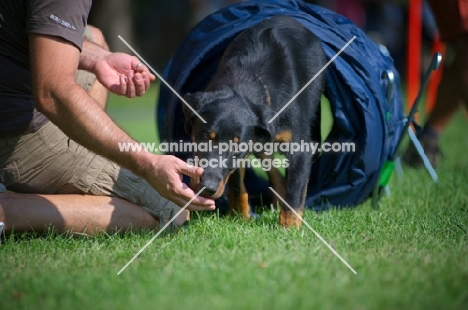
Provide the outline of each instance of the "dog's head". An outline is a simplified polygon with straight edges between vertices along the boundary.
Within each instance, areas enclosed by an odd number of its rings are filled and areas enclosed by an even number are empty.
[[[235,169],[239,167],[239,161],[248,156],[251,152],[247,149],[240,147],[259,142],[263,143],[271,141],[275,135],[273,124],[268,123],[272,116],[272,112],[263,104],[249,102],[248,96],[237,94],[229,88],[219,90],[187,94],[184,98],[189,106],[183,104],[183,111],[186,119],[185,130],[196,144],[198,149],[193,154],[193,162],[204,168],[204,174],[197,180],[191,179],[191,187],[197,191],[204,187],[206,188],[202,194],[203,196],[217,199],[223,194],[225,185],[229,177]],[[206,149],[202,147],[212,145],[211,149]]]

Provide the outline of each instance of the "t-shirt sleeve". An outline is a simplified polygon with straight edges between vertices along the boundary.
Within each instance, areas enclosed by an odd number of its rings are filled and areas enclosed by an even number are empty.
[[[74,44],[81,50],[83,42],[83,38],[84,32],[87,22],[88,15],[92,4],[92,0],[28,0],[26,32],[29,34],[42,34],[60,37]]]

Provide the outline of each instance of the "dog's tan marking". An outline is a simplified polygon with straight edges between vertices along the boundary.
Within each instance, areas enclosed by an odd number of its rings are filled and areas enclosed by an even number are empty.
[[[225,183],[223,179],[218,185],[217,191],[215,193],[211,198],[213,199],[217,199],[221,197],[222,196],[224,192],[225,186],[226,183]]]
[[[292,140],[292,131],[289,129],[285,129],[287,130],[280,131],[275,137],[275,141],[284,142],[291,142]]]
[[[246,193],[239,193],[238,196],[234,197],[235,194],[228,194],[228,199],[230,211],[230,216],[235,216],[236,214],[240,214],[247,221],[250,217],[250,207],[248,201],[248,194]]]
[[[299,214],[301,218],[298,217],[292,210],[283,208],[282,210],[281,208],[279,220],[281,226],[285,228],[295,227],[299,229],[301,227],[302,223],[303,210],[307,192],[307,186],[308,182],[307,181],[302,190],[301,197],[300,205],[300,209],[299,210],[295,210],[297,214]]]
[[[295,227],[299,229],[301,226],[302,222],[300,218],[293,212],[290,210],[285,210],[281,209],[280,214],[279,221],[281,226],[285,228],[290,228]],[[303,211],[304,210],[298,210],[296,211],[302,218]]]
[[[213,194],[210,198],[214,199],[218,199],[219,198],[223,195],[225,187],[231,175],[233,174],[234,170],[230,172],[229,172],[227,176],[218,184],[218,188],[214,195]]]
[[[279,172],[277,168],[273,167],[267,172],[271,184],[273,188],[281,197],[285,197],[286,193],[285,182],[284,178]],[[273,207],[273,209],[277,210],[280,209],[283,203],[282,202],[276,195],[273,195],[271,203],[272,203]]]
[[[239,189],[235,190],[229,189],[228,194],[228,202],[231,216],[238,214],[242,215],[242,217],[247,221],[250,217],[250,208],[248,200],[248,194],[246,190],[244,182],[245,172],[245,168],[239,168]]]
[[[270,182],[273,188],[281,197],[285,197],[286,195],[285,179],[276,167],[272,166],[273,167],[269,170],[267,172]],[[282,201],[275,195],[273,195],[272,204],[274,209],[280,209],[282,205]],[[257,155],[262,161],[266,159],[274,160],[273,155],[267,155],[263,153],[257,154]]]
[[[239,143],[240,139],[239,141],[239,137],[235,136],[233,139],[234,144],[235,143]]]
[[[198,191],[199,190],[200,178],[199,176],[194,176],[196,177],[191,177],[190,180],[190,188],[196,191]]]
[[[263,80],[260,76],[256,74],[256,78],[259,80],[262,85],[264,89],[266,100],[266,104],[269,106],[271,106],[271,98],[267,87]]]
[[[209,138],[211,139],[215,139],[217,135],[217,133],[213,131],[209,133]]]

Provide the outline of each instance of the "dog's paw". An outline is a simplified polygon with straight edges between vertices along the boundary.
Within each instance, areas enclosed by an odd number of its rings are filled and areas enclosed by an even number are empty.
[[[290,210],[281,210],[280,212],[279,221],[280,225],[285,228],[290,228],[295,227],[299,229],[301,227],[302,221],[301,219],[303,212],[302,210],[298,210],[296,211],[300,216],[300,217]]]

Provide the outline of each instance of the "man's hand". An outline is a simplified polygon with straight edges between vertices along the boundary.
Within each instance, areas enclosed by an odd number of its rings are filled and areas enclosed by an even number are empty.
[[[112,53],[104,49],[97,44],[85,40],[79,62],[79,68],[85,70],[92,72],[95,74],[100,83],[113,93],[126,96],[130,98],[143,95],[150,86],[150,82],[155,80],[155,76],[151,74],[146,66],[139,61],[137,57],[122,53]]]
[[[150,73],[147,67],[138,60],[138,58],[122,53],[112,53],[97,61],[94,67],[94,72],[98,80],[108,89],[112,92],[118,95],[124,95],[130,98],[143,95],[150,86],[150,82],[155,80],[155,76]]]
[[[190,166],[185,162],[173,156],[165,155],[156,155],[153,161],[149,163],[148,171],[145,171],[144,177],[163,197],[174,202],[182,207],[189,202],[192,197],[196,194],[192,189],[184,183],[182,181],[183,174],[192,177],[197,177],[201,176],[203,172],[203,168],[199,167]],[[205,210],[215,210],[214,200],[198,196],[192,202],[187,209],[194,211]]]

